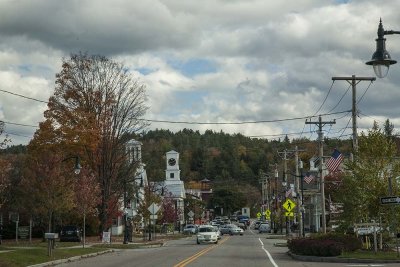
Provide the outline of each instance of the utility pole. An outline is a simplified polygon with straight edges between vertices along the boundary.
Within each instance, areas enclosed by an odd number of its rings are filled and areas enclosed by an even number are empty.
[[[325,193],[324,186],[323,165],[323,135],[322,128],[325,124],[329,124],[331,125],[336,123],[335,121],[331,121],[323,122],[321,118],[321,116],[319,116],[319,118],[318,122],[314,122],[308,121],[306,120],[305,124],[316,124],[318,127],[319,147],[319,156],[320,160],[319,169],[320,181],[321,201],[322,221],[323,234],[324,233],[326,233],[326,224],[325,203]]]
[[[279,196],[278,189],[278,178],[279,174],[278,169],[278,164],[276,163],[271,167],[274,167],[274,182],[273,197],[274,201],[273,205],[274,207],[274,211],[275,221],[272,222],[273,224],[274,231],[278,231],[277,225],[278,211],[278,200]],[[281,232],[282,234],[282,231]]]
[[[261,185],[262,193],[261,210],[261,214],[264,214],[265,210],[264,208],[265,200],[265,195],[266,195],[265,191],[266,177],[264,173],[260,170],[260,174],[259,172],[260,177],[259,182]]]
[[[286,200],[286,190],[288,190],[290,186],[290,183],[288,182],[287,175],[287,159],[288,151],[285,149],[284,151],[280,152],[277,153],[282,157],[283,154],[284,165],[284,169],[282,186],[285,188],[285,193],[284,191],[285,197]],[[289,235],[290,233],[290,216],[288,221],[288,217],[286,217],[286,234]]]
[[[299,219],[299,236],[303,236],[302,232],[304,228],[303,227],[303,214],[301,211],[303,203],[302,198],[303,198],[302,193],[304,193],[300,189],[300,181],[301,183],[300,178],[302,179],[302,178],[299,174],[299,152],[302,152],[306,150],[299,150],[297,146],[295,146],[295,160],[296,164],[295,183],[296,199],[297,211],[297,215]]]
[[[352,88],[352,126],[353,146],[353,151],[357,151],[358,149],[357,127],[357,119],[358,111],[356,105],[357,104],[356,99],[356,86],[359,82],[364,81],[368,81],[372,82],[376,80],[376,78],[374,77],[357,77],[354,75],[350,76],[352,77],[332,77],[333,82],[334,81],[339,80],[344,80],[351,84]]]

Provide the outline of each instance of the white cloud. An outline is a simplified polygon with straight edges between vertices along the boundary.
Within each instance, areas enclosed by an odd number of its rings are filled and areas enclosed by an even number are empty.
[[[150,109],[147,118],[162,120],[224,122],[258,121],[310,116],[314,114],[321,105],[331,86],[333,76],[373,76],[373,71],[365,63],[371,56],[374,50],[378,20],[382,17],[385,29],[400,30],[400,0],[391,1],[383,5],[377,1],[350,1],[343,3],[333,0],[266,1],[262,0],[242,1],[207,0],[203,1],[161,0],[137,1],[118,0],[114,1],[77,0],[60,2],[51,0],[19,1],[0,0],[0,39],[0,76],[2,83],[0,89],[46,101],[53,91],[55,74],[60,70],[62,57],[81,51],[93,54],[99,53],[121,62],[146,85]],[[362,116],[359,121],[360,130],[370,127],[372,118],[389,119],[396,124],[400,119],[396,111],[399,97],[400,69],[398,65],[393,65],[386,79],[377,81],[371,85],[359,105],[361,111],[368,116]],[[233,125],[194,125],[153,123],[152,128],[166,128],[177,130],[187,127],[200,130],[213,129],[233,133],[238,132],[248,135],[262,135],[301,132],[304,127],[304,119],[272,123]],[[42,118],[46,105],[1,92],[0,111],[3,120],[16,123],[37,125]],[[337,105],[335,112],[351,109],[351,94],[347,93],[339,103],[348,86],[346,81],[336,81],[319,113],[327,112]],[[400,60],[400,37],[387,35],[387,48],[394,59]],[[330,133],[337,132],[348,124],[348,117],[340,118],[343,113],[326,119],[338,119]],[[34,128],[8,125],[8,129],[20,135],[32,135]],[[362,81],[357,87],[357,93],[360,97],[369,84]],[[30,139],[12,136],[16,143],[27,143]],[[195,68],[198,61],[203,64],[202,68]]]

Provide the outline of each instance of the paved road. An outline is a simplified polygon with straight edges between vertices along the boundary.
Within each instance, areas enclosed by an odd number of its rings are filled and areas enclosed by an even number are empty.
[[[194,236],[179,240],[169,241],[164,247],[154,248],[122,250],[112,253],[108,253],[95,257],[58,265],[67,267],[125,267],[129,266],[152,267],[156,266],[165,267],[182,267],[186,266],[191,267],[212,267],[216,266],[231,267],[237,267],[241,266],[250,267],[313,267],[322,266],[326,267],[349,266],[400,266],[397,264],[361,264],[339,263],[304,262],[296,261],[286,254],[288,248],[274,246],[274,243],[285,242],[284,240],[270,239],[266,238],[267,234],[259,234],[248,229],[243,236],[224,236],[217,245],[211,244],[207,244],[197,245]]]

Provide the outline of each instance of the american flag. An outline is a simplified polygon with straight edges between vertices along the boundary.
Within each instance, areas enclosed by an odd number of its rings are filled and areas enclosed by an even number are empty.
[[[329,172],[335,172],[341,163],[343,159],[343,155],[336,149],[334,149],[334,151],[331,157],[326,163],[326,167],[328,168]]]
[[[315,177],[311,174],[306,174],[304,178],[304,181],[308,184],[313,181]]]

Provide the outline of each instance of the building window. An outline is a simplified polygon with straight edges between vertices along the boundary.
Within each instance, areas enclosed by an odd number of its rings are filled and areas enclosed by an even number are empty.
[[[170,178],[173,179],[174,177],[174,173],[170,173]]]

